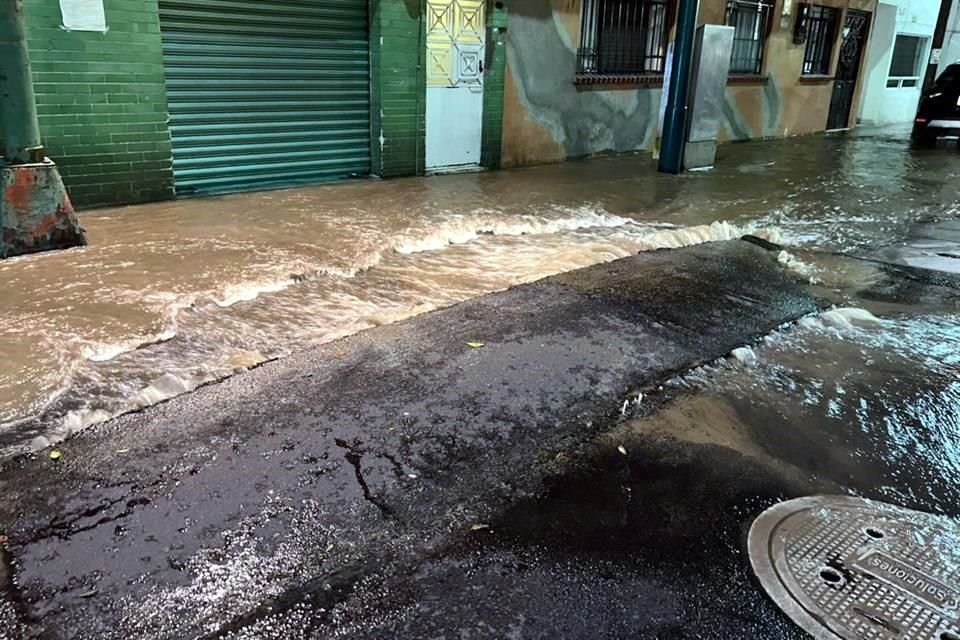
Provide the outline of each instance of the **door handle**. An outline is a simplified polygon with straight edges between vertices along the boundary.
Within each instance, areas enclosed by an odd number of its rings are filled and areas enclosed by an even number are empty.
[[[484,65],[482,60],[480,60],[479,63],[479,72],[480,74],[484,73]]]

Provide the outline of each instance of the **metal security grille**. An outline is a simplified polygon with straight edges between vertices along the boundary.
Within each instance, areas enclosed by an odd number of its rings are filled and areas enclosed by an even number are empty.
[[[174,173],[178,193],[209,193],[308,183],[340,178],[370,172],[369,63],[368,1],[364,0],[159,0],[170,124],[174,151]]]
[[[817,5],[809,5],[806,10],[807,35],[803,67],[803,74],[810,75],[829,75],[833,48],[837,33],[837,26],[839,18],[839,9]]]
[[[754,2],[742,0],[732,0],[727,3],[725,24],[735,27],[730,68],[731,73],[760,74],[762,69],[764,48],[769,29],[773,3],[765,0]]]
[[[581,45],[578,51],[578,74],[626,74],[663,73],[666,55],[670,4],[668,0],[583,0]]]

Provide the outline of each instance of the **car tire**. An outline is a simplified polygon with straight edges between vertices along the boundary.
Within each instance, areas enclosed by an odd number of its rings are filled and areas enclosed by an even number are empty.
[[[936,133],[927,130],[920,132],[914,132],[912,136],[914,143],[921,146],[935,146],[938,137]]]

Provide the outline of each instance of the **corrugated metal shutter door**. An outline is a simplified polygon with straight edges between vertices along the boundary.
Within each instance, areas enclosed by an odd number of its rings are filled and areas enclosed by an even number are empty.
[[[367,0],[160,0],[159,5],[174,156],[174,171],[178,193],[218,192],[328,180],[370,172],[369,73],[369,36]]]

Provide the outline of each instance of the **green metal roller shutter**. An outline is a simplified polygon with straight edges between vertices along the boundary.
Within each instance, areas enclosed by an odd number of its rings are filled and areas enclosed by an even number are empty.
[[[369,71],[369,36],[367,0],[159,0],[169,112],[174,152],[174,172],[178,193],[209,193],[322,181],[370,172]]]

